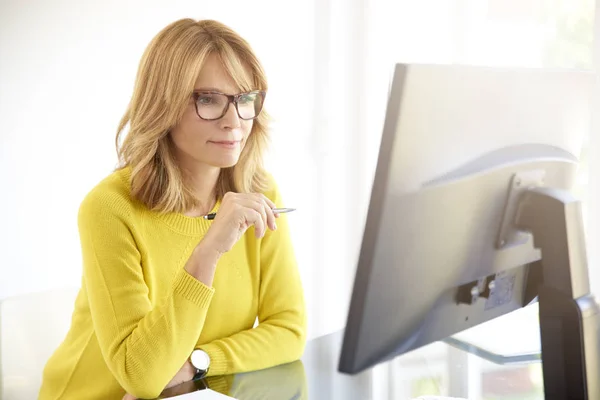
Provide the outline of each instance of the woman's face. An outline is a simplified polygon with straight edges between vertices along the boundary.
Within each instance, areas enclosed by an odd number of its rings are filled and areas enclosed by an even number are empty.
[[[180,123],[170,132],[178,160],[188,165],[197,164],[202,164],[207,167],[225,168],[234,166],[238,162],[240,155],[253,126],[253,121],[240,119],[233,103],[229,103],[227,110],[222,118],[215,120],[204,120],[198,116],[194,100],[191,98]],[[218,92],[231,95],[238,93],[237,85],[224,69],[217,55],[210,55],[206,60],[194,87],[195,91],[200,91]],[[203,104],[211,103],[210,96],[198,99]]]

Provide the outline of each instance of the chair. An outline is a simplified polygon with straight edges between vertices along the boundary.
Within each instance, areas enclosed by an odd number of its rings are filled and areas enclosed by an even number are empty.
[[[31,400],[37,398],[41,382],[43,369],[48,359],[64,338],[69,328],[75,299],[79,289],[73,288],[28,294],[8,298],[0,301],[0,399],[9,400]]]

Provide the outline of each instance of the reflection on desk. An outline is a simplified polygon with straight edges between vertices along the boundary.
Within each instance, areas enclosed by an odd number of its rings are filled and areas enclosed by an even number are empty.
[[[300,360],[295,362],[259,371],[222,376],[215,376],[192,382],[187,382],[164,391],[159,399],[164,399],[191,392],[203,390],[207,388],[236,399],[259,400],[279,399],[284,400],[297,400],[308,399],[307,384],[303,362]]]
[[[363,400],[408,399],[431,395],[487,400],[540,400],[544,398],[540,363],[501,366],[493,364],[478,357],[440,342],[419,349],[377,366],[354,376],[338,373],[337,368],[343,333],[341,331],[308,341],[304,355],[300,361],[264,370],[228,376],[211,377],[199,382],[189,382],[165,391],[160,398],[166,398],[181,394],[208,388],[240,400],[298,400],[302,399],[319,400]]]

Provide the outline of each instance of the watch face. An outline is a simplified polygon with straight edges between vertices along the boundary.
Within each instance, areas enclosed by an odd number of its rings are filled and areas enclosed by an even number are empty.
[[[207,353],[201,350],[194,350],[191,355],[190,360],[193,366],[198,369],[204,371],[208,370],[210,362],[210,359]]]

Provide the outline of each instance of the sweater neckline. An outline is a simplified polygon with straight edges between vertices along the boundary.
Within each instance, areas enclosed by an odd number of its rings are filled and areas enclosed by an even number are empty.
[[[196,235],[200,234],[203,235],[207,232],[213,221],[205,219],[203,216],[195,217],[187,216],[181,213],[177,213],[173,212],[169,213],[162,213],[148,210],[153,217],[165,223],[175,230],[179,232],[192,235]],[[210,213],[217,212],[220,206],[220,200],[217,200],[214,207],[211,209]]]
[[[191,217],[178,212],[160,212],[151,210],[139,202],[140,205],[151,217],[164,223],[174,230],[181,233],[191,235],[203,235],[207,232],[213,221],[205,219],[203,216],[195,217]],[[131,195],[131,168],[127,166],[119,171],[119,173],[122,179],[126,184],[129,192]],[[221,200],[218,198],[209,213],[213,213],[217,212],[221,204]],[[131,200],[137,202],[137,200],[133,199]]]

